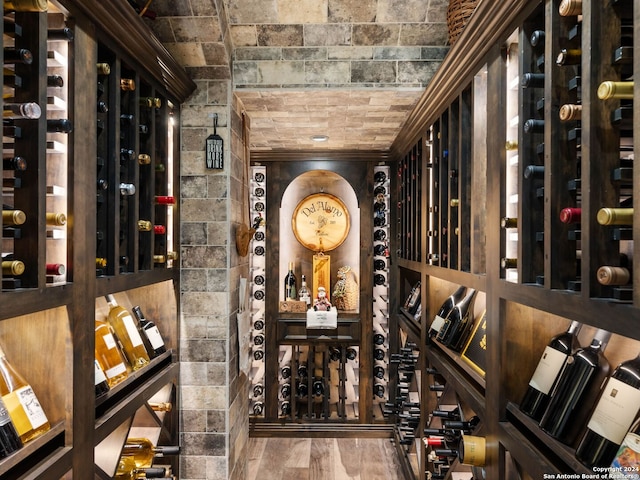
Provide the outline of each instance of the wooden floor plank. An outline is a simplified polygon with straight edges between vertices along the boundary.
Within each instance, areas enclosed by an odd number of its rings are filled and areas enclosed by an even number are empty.
[[[248,470],[247,480],[400,480],[404,479],[395,448],[389,439],[371,438],[276,438],[251,438],[249,443]]]

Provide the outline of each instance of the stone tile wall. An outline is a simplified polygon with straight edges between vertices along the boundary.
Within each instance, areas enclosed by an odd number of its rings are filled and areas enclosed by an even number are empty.
[[[235,88],[262,88],[287,87],[291,88],[364,87],[425,87],[448,51],[446,16],[448,0],[388,0],[366,1],[344,0],[246,0],[229,5],[231,39],[234,46],[233,79]]]
[[[236,321],[238,277],[248,272],[247,259],[237,256],[233,239],[234,227],[241,219],[240,201],[242,176],[241,106],[232,102],[230,81],[196,80],[198,89],[183,106],[181,116],[181,303],[182,316],[180,326],[181,344],[181,480],[215,480],[244,478],[246,469],[245,452],[248,441],[248,382],[244,375],[238,376],[238,350]],[[218,113],[217,133],[223,138],[225,153],[223,170],[206,170],[204,149],[206,137],[213,132],[213,121],[210,115]]]

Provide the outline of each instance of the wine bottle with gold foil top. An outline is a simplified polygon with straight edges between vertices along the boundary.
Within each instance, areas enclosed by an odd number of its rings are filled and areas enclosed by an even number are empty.
[[[619,82],[613,81],[606,81],[601,83],[597,90],[598,98],[602,100],[613,99],[626,99],[633,100],[634,81]]]
[[[0,393],[21,441],[25,443],[50,430],[50,424],[44,411],[32,387],[27,382],[8,361],[4,352],[0,346]]]
[[[108,323],[100,320],[95,320],[95,358],[105,375],[110,388],[125,380],[128,376],[128,372],[126,367],[124,355],[114,337],[112,329]]]
[[[107,295],[106,297],[109,307],[108,322],[110,323],[122,345],[125,354],[133,370],[142,368],[149,364],[150,360],[135,322],[130,313],[123,307],[118,305],[113,295]]]
[[[21,210],[4,210],[3,208],[2,215],[2,222],[4,226],[18,226],[24,224],[26,221],[26,214]]]
[[[66,216],[64,213],[46,212],[46,224],[50,226],[64,226],[66,223]]]
[[[574,16],[582,14],[582,0],[562,0],[559,6],[559,14],[562,16]]]
[[[5,13],[10,11],[23,12],[46,12],[48,8],[47,0],[4,0],[4,9]]]
[[[137,468],[148,468],[152,466],[155,458],[167,455],[178,455],[180,450],[179,446],[155,446],[148,438],[128,438],[122,450],[122,456],[126,456],[132,458],[135,462]]]

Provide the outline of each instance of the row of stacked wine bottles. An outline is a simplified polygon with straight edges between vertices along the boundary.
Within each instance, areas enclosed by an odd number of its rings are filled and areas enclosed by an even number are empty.
[[[634,447],[637,436],[640,432],[640,355],[623,361],[613,369],[604,353],[612,333],[597,328],[589,345],[580,346],[578,336],[582,325],[574,320],[566,331],[552,338],[544,351],[528,385],[519,407],[522,412],[533,419],[546,434],[575,449],[576,458],[589,469],[611,467],[612,471],[621,466],[621,456],[628,456],[628,449]],[[454,291],[446,300],[436,314],[430,326],[429,335],[436,340],[437,345],[459,352],[459,343],[446,340],[455,337],[455,332],[466,331],[464,327],[472,320],[474,290],[463,286]]]
[[[324,347],[281,345],[279,350],[278,371],[278,417],[285,419],[301,419],[308,420],[319,419],[332,420],[357,418],[358,382],[358,347],[328,346]],[[252,395],[252,414],[258,416],[263,414],[265,409],[264,396],[267,387],[264,367],[257,370],[253,380]],[[376,394],[382,396],[386,393],[383,385],[376,390]],[[383,375],[384,371],[378,367],[376,371],[377,378]]]
[[[97,148],[97,236],[96,275],[111,275],[171,266],[176,257],[173,239],[173,210],[175,206],[171,179],[173,174],[173,148],[171,144],[174,109],[172,103],[106,47],[101,46],[98,53],[97,76],[97,124],[96,128]]]
[[[95,319],[95,348],[96,352],[95,367],[95,390],[96,396],[104,395],[112,388],[127,379],[129,373],[143,368],[149,365],[151,360],[163,354],[167,351],[163,338],[157,326],[152,320],[145,317],[140,306],[136,305],[132,309],[134,317],[122,306],[118,305],[113,294],[106,297],[109,310],[106,320]]]
[[[390,205],[390,183],[388,166],[379,165],[374,168],[373,177],[374,185],[373,195],[374,199],[373,208],[373,268],[374,266],[372,317],[374,351],[374,376],[373,389],[374,401],[377,405],[376,411],[385,402],[390,400],[389,383],[389,353],[390,349],[389,336],[389,297],[390,293],[389,276],[389,265],[391,256],[389,250],[389,220],[387,212],[387,205]]]
[[[266,167],[253,167],[251,171],[250,187],[252,200],[250,206],[252,226],[255,230],[252,243],[252,250],[250,254],[251,296],[249,301],[250,305],[251,325],[251,352],[249,352],[251,365],[250,376],[252,386],[253,396],[250,400],[250,413],[255,416],[264,416],[264,409],[265,391],[263,381],[265,369],[265,334],[265,288],[267,279],[265,274],[266,248]],[[281,403],[280,410],[289,413],[290,407]]]
[[[507,83],[518,86],[507,91],[507,103],[513,106],[507,113],[508,124],[505,204],[502,222],[505,241],[501,265],[507,280],[581,291],[586,280],[595,295],[627,302],[632,300],[632,260],[633,84],[632,78],[633,44],[632,2],[612,1],[601,20],[594,10],[584,19],[582,3],[567,0],[546,11],[541,5],[509,40]],[[586,62],[582,53],[592,38],[588,36],[601,27],[602,43],[590,53]],[[583,81],[598,78],[590,97],[583,98]],[[584,156],[584,146],[590,155],[599,147],[608,153],[596,161]],[[560,137],[562,143],[544,144],[549,130]],[[549,109],[544,108],[551,90],[559,105]],[[584,245],[593,246],[587,258],[594,263],[582,262]],[[550,238],[554,249],[545,254],[545,239]],[[550,50],[554,56],[554,62],[545,57]],[[589,205],[590,212],[583,212],[584,205]],[[553,207],[547,210],[551,198]]]
[[[38,12],[22,11],[20,5],[13,5],[5,12],[3,34],[4,57],[3,82],[3,158],[2,175],[3,180],[2,203],[2,289],[10,289],[35,287],[44,279],[49,286],[66,282],[67,248],[66,243],[67,183],[67,136],[74,129],[69,119],[67,68],[68,43],[73,41],[73,31],[66,26],[63,15],[51,11],[47,16],[47,36],[45,52],[33,42],[32,32],[26,26]],[[40,216],[46,217],[46,234],[39,237],[45,239],[46,262],[43,266],[34,255],[34,236],[38,234]],[[46,71],[46,86],[42,89],[28,80],[38,71]],[[36,192],[46,199],[43,212],[30,200]],[[45,131],[47,143],[39,147],[31,140]],[[44,182],[39,183],[38,177],[46,174],[46,192],[39,189],[45,188]]]

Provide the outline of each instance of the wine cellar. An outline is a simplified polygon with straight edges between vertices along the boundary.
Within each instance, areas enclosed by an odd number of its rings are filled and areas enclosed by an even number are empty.
[[[640,76],[640,11],[633,0],[473,1],[475,10],[387,150],[250,150],[251,119],[234,92],[226,121],[232,150],[206,169],[231,170],[205,187],[223,184],[230,232],[216,224],[204,234],[230,245],[240,223],[235,215],[246,206],[251,237],[247,254],[223,259],[231,273],[191,276],[191,269],[216,270],[213,249],[202,249],[194,263],[193,138],[184,139],[185,125],[198,128],[197,140],[214,116],[214,135],[206,138],[206,154],[223,153],[217,117],[197,108],[181,119],[181,107],[201,87],[202,78],[191,78],[125,1],[7,0],[4,3],[2,289],[0,290],[0,479],[160,478],[204,479],[212,475],[207,457],[228,456],[242,466],[226,477],[240,479],[253,459],[247,445],[255,438],[379,438],[392,443],[404,478],[417,480],[537,480],[559,478],[638,478],[640,468],[640,265],[634,264],[634,231],[639,229],[633,192],[640,185],[640,173],[633,173],[640,89],[634,86],[636,70]],[[225,283],[212,302],[223,312],[204,320],[207,301],[182,294],[194,292],[193,282]],[[246,276],[247,331],[221,324],[243,309],[234,298]]]

